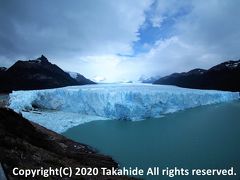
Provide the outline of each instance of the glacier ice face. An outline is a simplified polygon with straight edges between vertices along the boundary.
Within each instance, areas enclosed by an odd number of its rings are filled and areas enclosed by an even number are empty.
[[[23,91],[15,91],[10,94],[10,103],[9,107],[17,111],[21,111],[25,109],[33,109],[33,107],[37,107],[41,109],[53,110],[89,115],[104,117],[114,119],[126,119],[137,120],[152,117],[158,117],[164,114],[198,106],[229,101],[234,100],[239,98],[239,93],[235,92],[228,92],[209,90],[198,90],[182,88],[173,86],[142,84],[99,84],[97,85],[90,85],[69,87],[45,90]]]
[[[60,133],[74,126],[87,122],[96,120],[119,119],[124,119],[139,120],[150,117],[158,117],[164,114],[193,107],[210,104],[231,101],[239,98],[239,93],[205,90],[197,90],[181,88],[173,86],[142,84],[100,84],[96,85],[89,85],[43,90],[21,91],[15,91],[10,94],[10,103],[9,107],[16,111],[21,112],[23,116],[32,121],[40,124],[52,130]],[[37,109],[39,110],[37,112],[33,111]]]

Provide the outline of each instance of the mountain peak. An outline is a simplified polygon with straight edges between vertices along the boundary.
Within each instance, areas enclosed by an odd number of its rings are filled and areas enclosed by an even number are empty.
[[[214,66],[208,70],[221,71],[223,69],[239,69],[240,67],[240,60],[234,61],[235,60],[231,60],[224,62],[215,66]]]
[[[64,72],[61,68],[54,64],[50,63],[46,57],[43,55],[37,59],[24,61],[20,60],[18,61],[5,71],[0,71],[0,82],[1,86],[0,88],[0,92],[10,92],[13,90],[25,90],[42,89],[57,88],[67,86],[81,85],[88,84],[92,84],[95,83],[87,79],[83,76],[79,74],[75,79],[71,77],[68,73]]]
[[[43,61],[41,62],[48,62],[48,60],[44,55],[40,55],[42,56],[36,59]]]

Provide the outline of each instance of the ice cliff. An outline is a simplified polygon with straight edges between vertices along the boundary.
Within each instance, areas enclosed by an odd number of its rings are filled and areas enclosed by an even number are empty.
[[[216,103],[231,101],[239,98],[239,93],[233,92],[227,92],[211,90],[201,90],[181,88],[173,86],[137,84],[104,84],[102,85],[90,85],[60,88],[56,89],[25,91],[15,91],[10,94],[10,103],[9,107],[17,111],[30,110],[35,108],[49,110],[55,110],[68,113],[78,113],[84,115],[90,115],[104,117],[114,119],[125,119],[136,120],[153,117],[158,117],[164,114],[198,106]]]

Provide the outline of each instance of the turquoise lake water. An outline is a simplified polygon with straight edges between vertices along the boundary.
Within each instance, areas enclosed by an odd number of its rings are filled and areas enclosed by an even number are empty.
[[[146,179],[202,179],[206,180],[211,179],[233,179],[240,180],[240,101],[235,102],[212,105],[195,108],[166,115],[164,117],[156,119],[149,119],[142,121],[120,121],[116,120],[104,121],[95,121],[77,126],[70,129],[62,134],[76,141],[87,144],[97,149],[101,153],[109,155],[119,163],[121,167],[137,167],[145,169],[149,167],[157,166],[161,168],[173,168],[175,167],[188,169],[199,168],[218,168],[220,169],[233,167],[237,176],[176,176],[172,178],[165,176],[145,176],[140,178]]]

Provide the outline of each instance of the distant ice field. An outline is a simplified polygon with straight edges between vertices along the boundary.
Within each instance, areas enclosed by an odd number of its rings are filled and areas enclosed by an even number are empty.
[[[62,132],[69,128],[79,124],[95,120],[113,119],[136,120],[140,120],[148,118],[156,118],[165,114],[199,106],[231,101],[239,99],[239,92],[229,92],[210,90],[201,90],[182,88],[174,86],[143,84],[98,84],[94,85],[75,86],[53,89],[25,91],[15,91],[10,94],[10,103],[9,107],[18,112],[22,112],[23,116],[48,128],[58,132]],[[36,109],[40,112],[38,113],[31,111]]]

